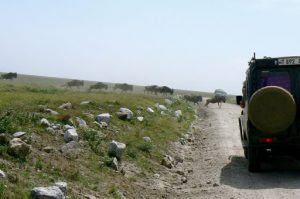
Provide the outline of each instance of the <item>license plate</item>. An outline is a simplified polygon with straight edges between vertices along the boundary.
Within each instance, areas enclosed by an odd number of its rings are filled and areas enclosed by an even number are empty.
[[[279,58],[278,61],[278,65],[299,65],[300,63],[300,57],[289,57],[287,58]]]

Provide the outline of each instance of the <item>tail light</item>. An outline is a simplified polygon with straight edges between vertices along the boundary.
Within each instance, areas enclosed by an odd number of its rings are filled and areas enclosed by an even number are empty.
[[[268,138],[261,138],[260,141],[262,143],[272,143],[276,141],[276,139],[271,137],[266,137]]]

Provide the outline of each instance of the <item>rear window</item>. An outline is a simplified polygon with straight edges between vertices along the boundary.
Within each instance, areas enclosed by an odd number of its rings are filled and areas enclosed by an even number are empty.
[[[278,86],[283,88],[289,91],[291,91],[291,88],[290,77],[288,73],[289,72],[277,72],[271,71],[273,72],[267,71],[262,71],[261,74],[261,83],[260,87],[271,86]]]

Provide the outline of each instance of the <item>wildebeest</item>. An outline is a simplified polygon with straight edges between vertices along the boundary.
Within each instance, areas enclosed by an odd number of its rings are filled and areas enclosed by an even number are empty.
[[[127,91],[133,91],[133,85],[130,85],[126,83],[122,83],[124,84],[115,84],[115,86],[113,88],[114,90],[119,89],[122,91],[126,92]]]
[[[164,94],[168,94],[168,92],[171,96],[172,94],[173,96],[174,90],[166,86],[162,86],[164,87],[159,87],[159,89],[158,89],[160,93]]]
[[[154,93],[156,96],[158,91],[159,91],[159,87],[156,85],[152,85],[150,86],[145,86],[144,91],[144,93]]]
[[[195,103],[202,102],[202,96],[190,95],[184,95],[184,99],[191,102]]]
[[[82,80],[72,80],[72,81],[65,83],[67,84],[63,86],[67,86],[65,87],[70,88],[74,87],[74,86],[78,88],[84,86],[84,81]]]
[[[13,78],[17,78],[17,73],[16,73],[8,72],[10,73],[3,74],[1,75],[1,79],[7,79],[12,80]]]
[[[216,97],[215,95],[215,97],[211,99],[207,99],[206,102],[205,106],[207,107],[209,103],[218,103],[219,108],[221,108],[222,104],[223,101],[225,104],[226,100],[226,97],[224,96]]]
[[[94,89],[99,89],[100,90],[104,89],[107,90],[108,89],[108,85],[101,82],[97,82],[96,84],[90,86],[88,90],[90,91]]]

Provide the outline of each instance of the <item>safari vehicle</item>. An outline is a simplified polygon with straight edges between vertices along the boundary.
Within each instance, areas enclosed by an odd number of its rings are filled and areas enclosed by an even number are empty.
[[[296,157],[300,149],[300,89],[300,57],[285,57],[273,58],[265,57],[261,59],[256,59],[254,53],[254,57],[250,60],[248,69],[246,72],[246,79],[243,86],[243,96],[237,96],[236,101],[243,109],[239,120],[240,134],[245,156],[248,160],[248,171],[255,172],[260,170],[262,160],[268,156],[281,155],[290,155]]]

